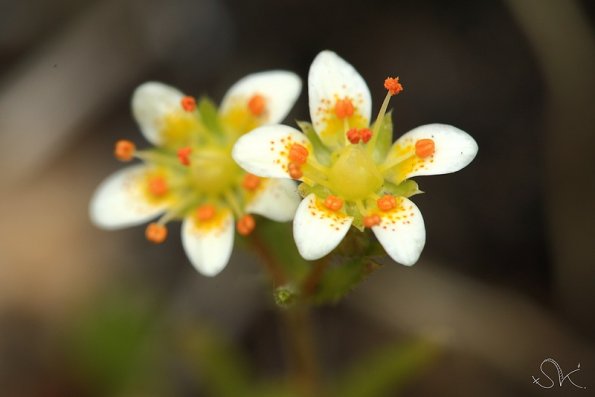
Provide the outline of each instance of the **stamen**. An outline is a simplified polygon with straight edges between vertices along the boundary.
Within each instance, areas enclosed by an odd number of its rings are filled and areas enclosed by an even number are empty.
[[[167,233],[167,229],[164,225],[157,223],[150,223],[147,227],[145,231],[145,237],[151,242],[157,244],[163,243],[167,237],[168,231]]]
[[[259,186],[261,182],[260,178],[258,176],[248,173],[246,174],[245,174],[243,179],[242,186],[247,190],[252,191],[256,190]]]
[[[291,178],[296,180],[301,178],[303,175],[300,165],[292,162],[288,164],[288,172]]]
[[[337,211],[341,209],[343,205],[343,200],[338,197],[333,195],[328,195],[324,202],[325,207],[332,211]]]
[[[196,209],[196,218],[201,222],[209,221],[210,220],[214,217],[216,213],[216,209],[213,205],[209,204],[206,204],[202,205]]]
[[[196,108],[196,101],[194,97],[188,96],[184,96],[181,100],[181,105],[184,110],[188,112],[193,112]]]
[[[428,157],[434,154],[435,152],[435,145],[434,140],[430,139],[421,139],[416,141],[415,146],[415,154],[419,157],[423,159]]]
[[[380,216],[376,214],[372,214],[364,217],[363,220],[364,227],[368,228],[372,228],[372,227],[380,224],[381,220]]]
[[[166,179],[162,176],[155,176],[150,178],[148,182],[148,186],[149,192],[153,195],[157,197],[161,197],[168,193],[169,188]]]
[[[360,135],[363,142],[366,143],[370,140],[373,134],[371,130],[367,128],[366,128],[359,130],[359,135]]]
[[[396,200],[394,196],[392,195],[386,194],[377,200],[377,205],[380,210],[384,212],[386,212],[390,211],[395,208],[396,208]]]
[[[250,234],[254,229],[256,224],[254,218],[250,215],[247,214],[240,218],[240,219],[237,223],[236,227],[239,234],[243,236],[246,236]]]
[[[177,154],[180,163],[185,166],[189,166],[190,164],[190,155],[192,151],[193,150],[189,147],[185,147],[178,149]]]
[[[249,99],[248,104],[248,108],[251,113],[255,116],[259,116],[263,114],[266,109],[266,100],[263,96],[259,94],[255,94]]]
[[[351,128],[353,129],[348,130],[346,134],[347,138],[348,139],[350,143],[355,144],[359,143],[359,142],[361,138],[359,131],[355,128]]]
[[[347,98],[339,100],[338,99],[335,105],[334,111],[337,117],[341,119],[352,116],[354,112],[354,107],[351,101]]]
[[[394,78],[388,77],[390,78],[385,79],[384,86],[387,89],[391,96],[393,96],[399,94],[403,89],[402,85],[399,82],[399,77]]]
[[[288,156],[292,163],[299,165],[306,163],[309,153],[307,149],[307,148],[302,145],[295,143],[290,147],[289,154]]]
[[[114,156],[119,160],[125,162],[131,161],[133,159],[136,149],[136,147],[134,143],[128,140],[120,140],[116,142],[114,150]]]

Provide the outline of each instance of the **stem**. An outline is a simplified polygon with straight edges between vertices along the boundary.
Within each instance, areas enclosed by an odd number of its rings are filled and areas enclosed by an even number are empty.
[[[306,298],[313,293],[325,270],[328,261],[317,261],[300,287],[299,301],[294,305],[281,311],[285,330],[286,349],[289,363],[290,380],[295,383],[296,390],[304,397],[321,397],[320,389],[319,368],[315,348],[310,315],[310,310]],[[269,274],[275,288],[289,283],[282,267],[256,232],[250,236],[250,242],[261,258],[266,271]]]
[[[274,257],[256,231],[250,235],[250,241],[253,247],[262,260],[260,261],[263,265],[267,273],[268,273],[275,288],[283,285],[287,283],[287,278],[281,266]]]
[[[311,296],[315,291],[317,286],[321,279],[328,264],[328,259],[323,259],[315,262],[311,270],[302,283],[301,288],[302,297],[307,298]]]
[[[283,317],[286,330],[287,349],[288,350],[291,381],[295,382],[296,390],[304,397],[316,397],[320,396],[319,376],[319,369],[315,352],[312,328],[309,307],[304,304],[299,303],[288,309],[283,311]]]

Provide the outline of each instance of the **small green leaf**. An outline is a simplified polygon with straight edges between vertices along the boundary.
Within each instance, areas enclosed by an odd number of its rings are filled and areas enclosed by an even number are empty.
[[[274,297],[276,304],[283,308],[287,308],[293,305],[297,300],[299,296],[299,292],[295,285],[291,284],[287,284],[279,287],[275,289],[274,293]]]
[[[201,97],[198,103],[198,111],[200,115],[202,121],[209,131],[213,132],[218,134],[222,132],[221,126],[219,120],[218,110],[216,105],[212,100],[205,96],[206,97]]]

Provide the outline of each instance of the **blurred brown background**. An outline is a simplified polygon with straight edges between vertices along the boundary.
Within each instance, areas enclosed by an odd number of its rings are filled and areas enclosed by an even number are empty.
[[[206,93],[219,102],[229,85],[250,72],[279,68],[293,70],[305,80],[311,59],[322,49],[332,49],[354,65],[369,84],[376,110],[383,96],[383,78],[399,74],[406,91],[392,102],[397,136],[419,125],[435,122],[450,123],[470,133],[479,142],[479,155],[469,167],[453,175],[416,179],[427,194],[415,198],[426,219],[428,241],[419,263],[411,269],[392,264],[383,267],[338,306],[317,310],[317,334],[327,374],[339,371],[345,360],[357,359],[358,353],[392,339],[428,333],[439,337],[446,353],[403,392],[411,396],[523,396],[544,393],[530,380],[546,357],[553,357],[567,373],[582,363],[572,380],[589,388],[585,391],[566,384],[551,395],[584,395],[595,386],[595,155],[595,78],[594,3],[590,1],[520,0],[477,2],[408,1],[182,0],[162,2],[156,0],[52,1],[31,0],[18,2],[0,1],[0,290],[0,396],[168,395],[155,391],[100,391],[101,378],[79,368],[70,341],[82,330],[90,309],[112,300],[136,313],[160,311],[151,324],[189,318],[215,326],[242,349],[257,372],[266,377],[282,374],[277,321],[267,288],[252,255],[236,247],[232,264],[215,280],[197,275],[184,257],[175,225],[166,245],[154,247],[144,240],[142,228],[112,232],[99,231],[88,222],[87,204],[99,181],[122,166],[111,157],[112,143],[122,137],[144,144],[130,113],[129,100],[134,87],[147,80],[161,80],[194,95]],[[175,395],[203,395],[204,391],[178,372],[178,358],[172,353],[162,376],[175,384]],[[286,123],[308,118],[305,89]]]

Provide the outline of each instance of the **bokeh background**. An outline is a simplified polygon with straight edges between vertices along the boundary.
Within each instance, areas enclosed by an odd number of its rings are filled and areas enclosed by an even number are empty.
[[[90,224],[86,208],[97,183],[122,166],[111,157],[113,141],[123,137],[145,145],[130,113],[129,99],[136,85],[148,80],[164,81],[194,95],[207,94],[219,102],[228,87],[248,72],[286,68],[306,78],[310,62],[321,49],[332,49],[353,64],[369,84],[376,110],[384,96],[383,79],[398,74],[406,90],[393,101],[396,137],[418,125],[436,122],[450,123],[470,133],[479,142],[479,155],[469,167],[453,175],[416,178],[426,193],[415,200],[425,216],[428,239],[422,258],[412,269],[389,263],[374,273],[340,304],[315,310],[315,331],[325,376],[333,377],[368,352],[395,341],[430,335],[441,347],[440,357],[386,395],[429,396],[539,396],[545,391],[531,382],[544,358],[553,357],[566,373],[581,366],[571,379],[589,389],[575,389],[568,383],[549,391],[551,395],[587,395],[595,385],[595,70],[594,3],[586,0],[431,1],[209,0],[0,1],[0,395],[8,397],[49,396],[208,396],[208,367],[197,355],[216,362],[218,353],[189,344],[182,333],[215,334],[243,355],[249,372],[257,379],[282,378],[285,369],[281,327],[266,280],[250,252],[236,247],[232,262],[220,276],[211,280],[197,274],[184,256],[175,225],[166,244],[156,247],[145,241],[142,227],[114,232],[99,231]],[[287,123],[307,118],[307,94],[304,90]]]

